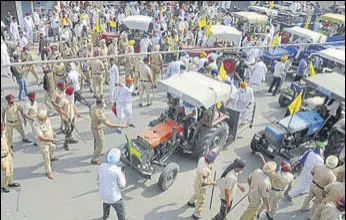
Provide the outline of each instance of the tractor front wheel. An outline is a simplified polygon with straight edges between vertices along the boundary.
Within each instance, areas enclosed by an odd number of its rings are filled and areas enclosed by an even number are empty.
[[[166,191],[174,182],[179,172],[179,168],[178,164],[174,163],[169,163],[164,169],[159,178],[158,185],[162,190],[162,191]]]
[[[290,104],[291,100],[288,99],[281,94],[280,93],[279,99],[279,103],[281,107],[286,107]]]
[[[209,151],[213,150],[217,154],[222,150],[225,145],[228,138],[229,130],[229,125],[225,122],[223,121],[213,127],[203,127],[199,134],[198,133],[197,139],[195,144],[195,148],[192,154],[193,157],[198,159],[201,157],[206,155]]]

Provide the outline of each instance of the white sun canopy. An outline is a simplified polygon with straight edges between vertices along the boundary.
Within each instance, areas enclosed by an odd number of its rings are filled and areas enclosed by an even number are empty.
[[[312,43],[323,43],[326,41],[327,37],[327,36],[317,32],[307,29],[301,27],[295,26],[296,27],[288,28],[284,28],[284,32],[285,31],[292,34],[312,40]]]
[[[345,50],[343,49],[331,48],[327,48],[329,49],[322,50],[317,52],[318,55],[329,60],[334,61],[340,64],[345,65]]]
[[[232,41],[238,45],[241,41],[242,37],[242,32],[241,32],[238,30],[236,28],[223,25],[212,25],[211,28],[211,30],[213,34],[217,39],[219,41]]]
[[[260,14],[253,12],[241,11],[243,12],[236,12],[233,14],[237,17],[238,17],[242,18],[246,20],[251,24],[266,24],[268,19],[269,18],[265,15]]]
[[[204,107],[207,109],[211,107],[219,102],[225,102],[229,100],[232,90],[231,86],[223,82],[204,75],[200,73],[194,72],[186,72],[182,74],[176,74],[169,78],[158,82],[158,87],[166,92],[171,94],[175,97],[177,97],[197,107]]]
[[[152,19],[152,18],[148,16],[137,15],[135,16],[129,16],[124,19],[124,24],[130,29],[136,29],[144,31],[148,31],[150,23],[151,23]]]

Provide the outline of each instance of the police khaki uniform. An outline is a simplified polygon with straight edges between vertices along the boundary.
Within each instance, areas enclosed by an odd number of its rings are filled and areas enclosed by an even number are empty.
[[[35,126],[34,123],[37,117],[38,111],[38,105],[36,101],[36,92],[31,92],[27,94],[30,102],[26,104],[25,109],[25,113],[24,115],[32,130],[33,140],[34,145],[37,145],[36,140],[35,130]]]
[[[324,208],[328,203],[336,204],[337,200],[340,198],[345,196],[345,182],[333,182],[324,188],[324,191],[325,197],[320,205],[316,210],[311,219],[312,220],[317,220],[321,219],[321,215]]]
[[[125,68],[125,74],[130,75],[131,75],[132,78],[135,78],[134,75],[135,72],[136,58],[134,55],[134,47],[132,45],[128,45],[126,52],[127,56],[123,59],[125,59],[124,70]]]
[[[52,96],[52,101],[51,101],[53,106],[55,107],[56,111],[58,111],[59,104],[61,99],[66,96],[65,95],[64,89],[65,91],[65,83],[62,81],[61,81],[57,83],[57,87]],[[65,126],[63,121],[60,115],[60,128],[63,132],[65,130],[64,128]]]
[[[37,82],[39,82],[39,78],[35,67],[35,64],[31,64],[23,66],[23,70],[27,72],[31,72],[34,76]],[[21,61],[24,62],[33,61],[32,55],[31,52],[29,52],[27,47],[25,47],[25,48],[21,54]]]
[[[103,150],[104,144],[104,129],[103,131],[104,125],[105,125],[109,127],[118,128],[125,128],[128,126],[126,125],[117,125],[109,122],[106,117],[104,111],[104,102],[103,100],[98,98],[96,101],[96,105],[95,105],[90,108],[90,112],[89,112],[91,120],[91,131],[94,138],[94,150],[91,162],[93,164],[99,165],[100,164],[99,160],[99,156],[100,156]]]
[[[336,177],[338,182],[345,182],[345,163],[343,158],[343,164],[340,166],[334,169],[333,170],[334,173]]]
[[[269,194],[270,206],[271,208],[269,212],[267,212],[267,216],[269,219],[273,219],[279,207],[280,202],[283,197],[285,196],[285,192],[287,189],[292,187],[292,185],[294,178],[293,174],[289,172],[291,172],[291,167],[288,163],[288,162],[283,161],[281,164],[281,172],[275,172],[269,175],[270,180],[272,185],[271,190]],[[260,209],[259,213],[260,213],[264,210],[265,210],[266,205],[262,203],[262,207]],[[287,165],[282,165],[285,164]]]
[[[100,43],[100,56],[107,56],[108,54],[108,48],[107,48],[105,39],[101,39],[103,40],[100,40],[99,45]],[[107,59],[103,59],[102,61],[104,65],[104,75],[105,73],[104,78],[105,85],[106,84],[108,85],[109,78],[108,67],[108,63]]]
[[[302,210],[309,210],[309,206],[311,201],[313,200],[313,204],[311,209],[309,213],[310,220],[313,216],[316,210],[321,203],[323,199],[323,196],[324,188],[328,185],[336,181],[336,177],[334,174],[332,169],[333,169],[337,166],[338,162],[338,158],[334,156],[330,156],[326,159],[326,163],[317,165],[313,168],[311,172],[313,176],[313,180],[310,186],[309,192],[304,201],[302,208]]]
[[[248,176],[249,190],[248,197],[249,203],[248,207],[240,218],[240,220],[255,220],[257,216],[260,207],[261,207],[262,203],[266,204],[270,204],[269,197],[271,189],[271,184],[269,176],[275,172],[276,168],[276,162],[268,162],[264,165],[263,170],[258,169],[251,173],[249,177]]]
[[[160,54],[152,54],[154,55],[150,55],[150,64],[153,76],[154,85],[156,86],[158,79],[162,79],[161,74],[161,73],[163,66],[163,62],[162,55]],[[155,53],[156,52],[159,51],[160,46],[158,45],[154,46],[154,48]]]
[[[103,73],[105,70],[104,63],[99,59],[95,60],[91,60],[90,63],[90,64],[92,75],[92,83],[94,95],[94,97],[99,97],[103,96],[103,84],[104,82]],[[95,54],[97,56],[100,54],[96,51]]]
[[[74,55],[72,50],[69,46],[67,42],[65,42],[63,48],[62,52],[61,53],[61,54],[64,59],[68,59],[73,58]]]
[[[341,220],[345,218],[342,216],[345,212],[345,203],[342,204],[343,207],[341,209],[340,205],[341,206],[339,203],[339,209],[338,206],[332,203],[327,203],[323,208],[321,215],[321,218],[318,220]],[[345,202],[344,199],[343,202]]]
[[[127,38],[127,34],[128,33],[124,32],[120,35],[119,42],[119,54],[123,54],[127,53],[126,51],[129,44],[128,37]],[[124,65],[125,61],[125,60],[124,56],[123,58],[120,58],[119,61],[120,64]]]
[[[142,106],[143,104],[143,97],[144,93],[146,93],[147,99],[147,106],[151,105],[152,103],[151,95],[150,94],[152,93],[154,84],[153,82],[151,70],[148,64],[150,60],[150,59],[148,56],[144,58],[143,63],[142,62],[140,66],[139,83],[139,105]]]
[[[215,184],[212,180],[212,162],[213,164],[216,158],[216,153],[211,151],[206,156],[199,159],[197,167],[197,172],[194,183],[194,193],[188,202],[189,207],[190,206],[195,206],[195,210],[193,214],[192,218],[197,219],[201,218],[204,202],[205,204],[207,186]]]
[[[108,55],[110,56],[114,55],[118,55],[118,38],[114,38],[113,37],[112,42],[108,47]],[[118,66],[118,58],[114,58],[115,60],[115,62]]]
[[[52,72],[54,75],[55,83],[56,85],[59,81],[63,81],[66,82],[66,78],[67,79],[65,66],[63,62],[60,62],[56,63],[53,67]],[[60,56],[59,60],[61,58]]]
[[[11,93],[5,97],[8,103],[3,106],[2,109],[2,121],[5,122],[5,118],[6,116],[6,121],[7,127],[6,125],[6,130],[8,137],[8,144],[13,150],[13,129],[15,129],[21,134],[22,140],[22,141],[27,143],[31,143],[32,142],[27,139],[26,140],[25,134],[22,123],[20,117],[20,116],[24,119],[24,124],[26,124],[26,119],[24,118],[24,114],[23,109],[20,104],[14,102],[14,97]]]
[[[60,101],[58,105],[59,111],[60,114],[65,126],[65,139],[64,146],[65,150],[69,151],[69,144],[75,143],[79,142],[72,137],[72,133],[74,129],[75,113],[75,105],[71,99],[70,97],[72,96],[74,91],[73,88],[74,87],[70,87],[65,90],[66,97],[65,95]]]
[[[14,183],[13,172],[13,152],[9,146],[8,143],[7,135],[5,131],[5,125],[3,122],[1,125],[1,169],[4,173],[4,175],[2,178],[1,182],[1,186],[2,192],[4,192],[8,193],[9,191],[10,190],[6,187],[17,187],[21,186],[17,183]]]
[[[52,106],[52,101],[53,93],[54,93],[56,88],[56,84],[53,72],[49,70],[48,66],[43,66],[42,68],[44,73],[47,77],[49,86],[48,90],[45,90],[44,93],[44,102],[47,107],[48,110],[52,112],[54,109],[53,104]]]
[[[47,177],[51,179],[55,178],[52,171],[51,162],[58,159],[54,157],[54,150],[56,141],[55,138],[56,135],[51,126],[50,120],[48,118],[47,111],[45,110],[40,110],[38,114],[38,121],[37,119],[36,124],[35,128],[36,128],[37,141],[41,150],[42,155]]]
[[[82,72],[81,76],[81,92],[84,86],[84,81],[86,80],[88,83],[90,92],[93,92],[92,87],[92,82],[91,71],[90,66],[88,61],[84,60],[85,61],[81,61],[81,68]],[[89,57],[90,55],[87,47],[85,46],[82,47],[81,57]]]

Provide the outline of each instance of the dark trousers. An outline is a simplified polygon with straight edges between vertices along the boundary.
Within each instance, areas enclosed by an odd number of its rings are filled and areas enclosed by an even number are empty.
[[[303,76],[297,74],[293,80],[295,82],[299,81],[300,82],[303,77]]]
[[[275,86],[275,89],[273,93],[273,95],[276,95],[277,92],[280,87],[282,78],[280,77],[275,77],[275,75],[270,86],[269,91],[269,92],[273,92],[272,91]]]
[[[64,145],[67,146],[68,146],[68,145],[70,142],[72,138],[72,133],[74,129],[74,118],[72,123],[71,123],[64,121],[65,127],[65,140]]]
[[[125,209],[124,202],[121,198],[121,200],[115,203],[111,204],[103,203],[103,220],[105,220],[109,217],[110,211],[110,206],[112,206],[116,212],[117,214],[118,220],[126,220],[125,213]]]
[[[41,53],[41,60],[44,61],[46,56],[47,59],[48,57],[48,51],[46,50],[42,50]]]
[[[78,101],[89,108],[90,108],[90,105],[88,101],[81,95],[80,91],[74,91],[74,100],[75,104],[77,100]]]
[[[221,200],[221,204],[219,213],[214,217],[213,216],[212,220],[224,220],[228,219],[226,218],[230,211],[232,206],[232,202],[231,200],[230,205],[227,210],[225,207],[226,203],[226,201],[222,199]]]

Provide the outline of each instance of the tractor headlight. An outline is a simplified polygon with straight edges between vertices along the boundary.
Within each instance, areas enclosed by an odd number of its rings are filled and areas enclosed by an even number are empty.
[[[268,151],[271,153],[273,153],[275,151],[275,147],[274,146],[270,144],[268,147]]]

